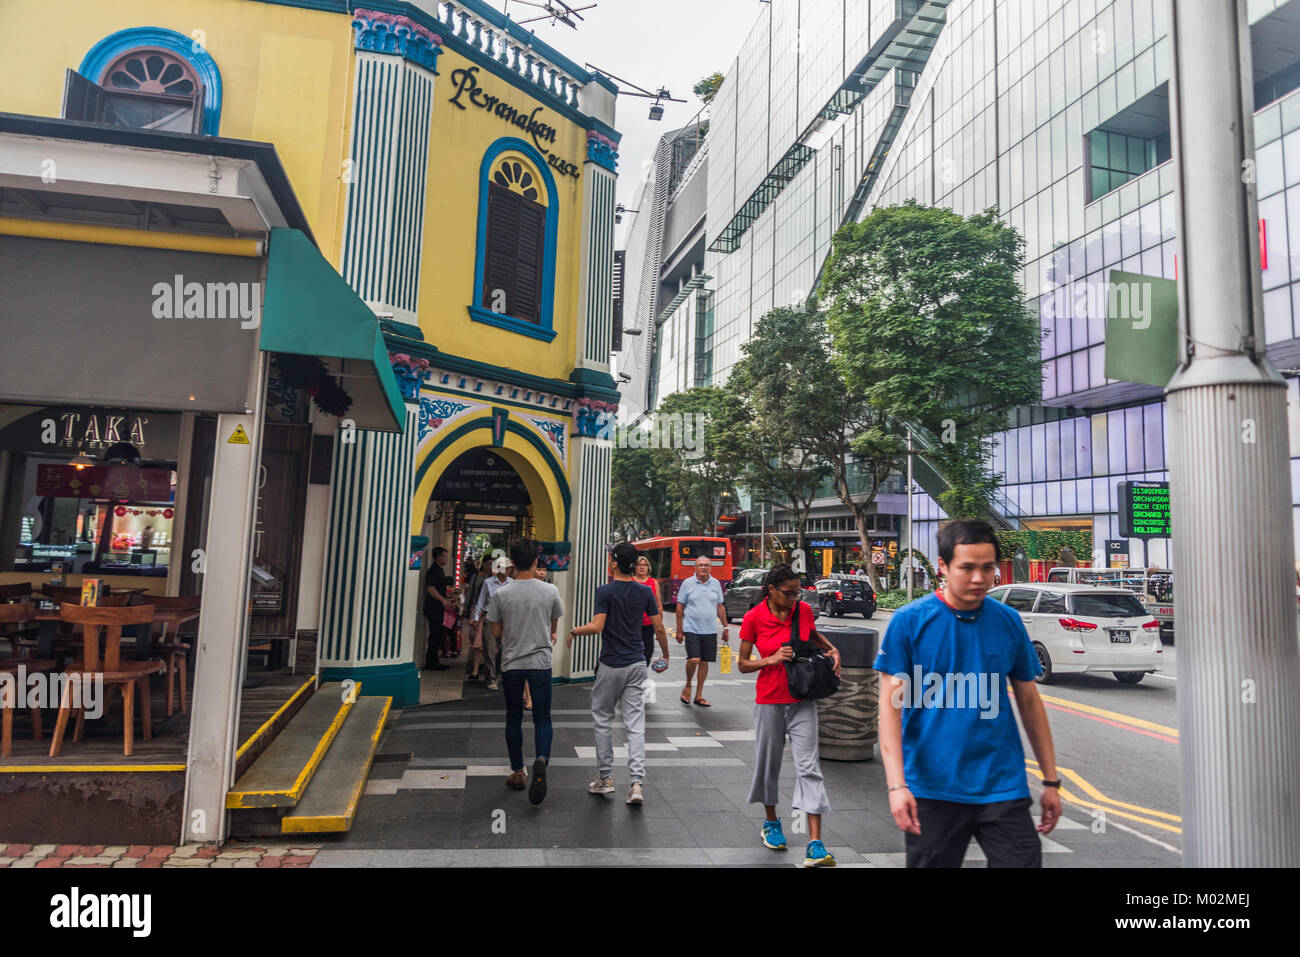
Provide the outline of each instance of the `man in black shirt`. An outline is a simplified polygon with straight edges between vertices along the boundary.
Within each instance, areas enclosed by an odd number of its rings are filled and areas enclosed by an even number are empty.
[[[425,665],[426,670],[448,670],[449,666],[440,663],[439,650],[446,634],[443,618],[445,610],[453,606],[448,594],[455,581],[443,570],[450,559],[446,547],[438,546],[432,551],[432,563],[427,576],[424,609],[429,631]]]
[[[614,580],[598,588],[595,594],[594,617],[588,624],[571,629],[567,643],[571,647],[575,635],[602,635],[602,648],[591,698],[596,743],[597,777],[589,786],[589,793],[605,794],[614,792],[612,721],[615,709],[621,703],[628,740],[628,762],[630,789],[626,803],[635,806],[643,804],[645,701],[646,673],[641,625],[643,613],[649,615],[662,647],[667,644],[659,606],[652,591],[634,579],[634,570],[639,553],[631,543],[624,540],[611,549],[610,572]]]

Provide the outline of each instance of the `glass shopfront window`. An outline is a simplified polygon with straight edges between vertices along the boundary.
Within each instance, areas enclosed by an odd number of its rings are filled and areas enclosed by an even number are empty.
[[[0,494],[0,572],[27,573],[70,572],[165,576],[171,561],[175,512],[176,464],[180,416],[138,411],[73,407],[6,407],[0,408]]]

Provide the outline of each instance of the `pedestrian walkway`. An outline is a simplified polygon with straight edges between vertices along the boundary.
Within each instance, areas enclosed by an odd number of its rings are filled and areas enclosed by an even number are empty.
[[[806,833],[787,805],[793,786],[792,761],[783,762],[781,811],[790,851],[774,853],[758,844],[762,809],[745,803],[753,767],[753,676],[711,674],[707,690],[713,708],[683,705],[678,698],[684,679],[684,659],[678,656],[666,674],[655,677],[646,720],[647,760],[644,807],[626,807],[626,745],[616,747],[616,793],[605,798],[586,793],[595,765],[589,683],[556,686],[553,705],[554,736],[548,795],[541,807],[530,807],[525,794],[505,788],[504,704],[501,695],[470,683],[461,699],[402,711],[383,743],[351,832],[323,839],[311,866],[791,866],[801,862]],[[872,762],[822,762],[833,810],[824,820],[823,839],[841,867],[902,867],[903,837],[889,816],[882,765]],[[1113,828],[1098,835],[1078,809],[1067,808],[1067,815],[1043,844],[1045,867],[1180,866],[1180,856]],[[967,862],[982,866],[984,857],[973,843]],[[530,762],[532,737],[525,718],[525,754]],[[616,742],[622,741],[622,723],[615,723]]]
[[[141,845],[126,846],[29,844],[0,844],[0,868],[83,868],[118,869],[174,867],[227,868],[299,868],[309,866],[319,849],[319,845],[273,845],[232,842],[219,849],[214,845],[159,846]]]

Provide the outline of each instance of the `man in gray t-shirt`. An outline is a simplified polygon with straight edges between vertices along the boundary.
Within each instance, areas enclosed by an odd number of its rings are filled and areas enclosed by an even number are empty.
[[[502,671],[551,669],[552,665],[552,638],[556,622],[564,614],[559,591],[555,585],[532,578],[517,577],[509,587],[500,589],[491,599],[485,617],[486,622],[500,625],[494,631],[500,633]]]
[[[530,804],[540,804],[546,793],[546,771],[553,735],[551,716],[552,647],[558,622],[564,613],[557,587],[536,577],[540,552],[540,544],[529,538],[513,543],[510,550],[516,573],[513,583],[492,595],[484,617],[501,643],[503,688],[506,704],[506,738],[511,767],[507,785],[518,790],[525,788],[527,776],[524,770],[522,722],[524,689],[526,684],[531,695],[536,757],[529,794]]]

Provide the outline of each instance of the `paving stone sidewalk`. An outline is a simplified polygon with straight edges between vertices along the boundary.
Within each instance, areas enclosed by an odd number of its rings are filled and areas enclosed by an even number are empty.
[[[505,788],[504,696],[467,682],[462,699],[403,710],[383,740],[351,832],[324,837],[311,866],[791,866],[801,862],[807,836],[792,817],[793,763],[788,750],[781,777],[781,813],[790,850],[774,853],[759,844],[762,808],[746,801],[753,770],[753,676],[711,674],[706,690],[712,709],[680,703],[685,664],[677,647],[669,672],[654,678],[654,699],[647,706],[645,806],[627,807],[626,747],[621,724],[616,725],[615,795],[593,796],[585,790],[595,771],[589,683],[553,687],[554,736],[547,800],[539,807],[530,807],[526,794]],[[864,762],[821,762],[833,810],[823,820],[823,839],[841,867],[902,867],[904,838],[889,815],[883,768],[878,759]],[[1043,842],[1045,867],[1182,866],[1179,854],[1117,829],[1093,833],[1086,810],[1067,805],[1064,819]],[[533,760],[533,730],[527,714],[524,723],[524,759]],[[980,867],[986,859],[973,843],[966,864]]]
[[[171,867],[228,868],[304,868],[309,866],[320,848],[319,844],[274,845],[231,842],[219,850],[213,845],[160,846],[140,845],[105,846],[101,845],[0,844],[0,868],[148,868]]]

